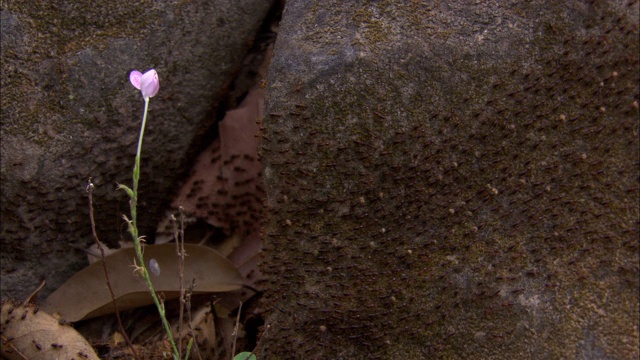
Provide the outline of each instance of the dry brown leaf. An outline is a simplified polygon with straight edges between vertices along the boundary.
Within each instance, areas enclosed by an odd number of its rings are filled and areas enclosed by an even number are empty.
[[[187,215],[203,220],[212,226],[223,229],[228,237],[217,249],[222,250],[245,278],[245,284],[254,287],[262,277],[257,265],[262,247],[262,240],[260,234],[260,226],[264,216],[263,203],[265,196],[261,176],[262,165],[258,157],[259,127],[263,113],[264,91],[260,89],[254,89],[247,96],[238,109],[227,112],[225,119],[218,124],[220,135],[197,159],[191,175],[172,203],[173,208],[183,207]],[[232,307],[240,301],[244,302],[255,293],[248,291],[226,294],[223,301],[226,306]],[[159,227],[156,241],[170,228],[168,221]],[[165,239],[172,238],[170,231]]]
[[[100,260],[102,256],[99,248],[97,244],[93,244],[85,250],[89,264],[93,264],[95,262]],[[112,249],[105,246],[103,248],[106,256],[110,255],[118,251],[123,248],[129,248],[134,246],[133,242],[131,241],[126,242],[121,240],[119,242],[120,248]]]
[[[240,339],[244,338],[245,334],[244,328],[242,324],[238,324],[237,334],[235,330],[236,322],[236,318],[232,315],[230,309],[215,303],[214,308],[215,321],[218,327],[220,339],[222,340],[222,347],[218,346],[215,353],[233,354],[232,349],[234,340]]]
[[[232,264],[236,266],[245,279],[245,284],[254,287],[256,282],[261,279],[261,274],[258,266],[258,262],[262,248],[262,242],[259,229],[257,230],[247,236],[241,244],[230,254],[227,257]]]
[[[184,338],[191,334],[189,328],[193,329],[193,333],[198,348],[202,355],[207,359],[221,359],[221,352],[218,345],[218,340],[214,316],[209,305],[204,305],[194,312],[193,317],[190,321],[189,327],[183,327],[183,332],[179,335]],[[191,357],[196,359],[197,357],[194,345],[194,352]],[[173,332],[177,333],[175,327]]]
[[[193,333],[195,340],[202,355],[206,358],[221,359],[226,358],[224,354],[231,354],[232,347],[234,338],[242,339],[245,335],[244,327],[242,323],[238,324],[238,332],[237,337],[234,332],[236,323],[236,319],[227,308],[217,303],[214,306],[216,311],[212,311],[209,304],[203,306],[193,313],[189,326],[183,326],[181,337],[185,338],[189,336],[190,332],[189,328],[193,329]],[[173,327],[174,333],[178,334],[177,327],[177,323]],[[195,349],[192,358],[196,358]]]
[[[255,288],[259,288],[258,283],[263,279],[258,265],[261,258],[262,242],[259,229],[247,236],[239,246],[227,257],[232,264],[237,267],[244,280],[245,285]],[[240,291],[225,294],[221,299],[220,304],[229,308],[235,308],[239,302],[243,303],[256,294],[252,291]]]
[[[29,359],[33,360],[44,359],[79,359],[86,360],[99,359],[91,346],[76,330],[69,326],[60,324],[58,320],[33,305],[20,306],[8,301],[3,304],[0,317],[1,323],[2,342],[1,351],[3,358],[12,359]]]
[[[77,321],[115,312],[105,280],[102,261],[98,261],[77,273],[47,298],[42,305],[42,308],[52,314],[58,312],[66,321]],[[197,284],[193,294],[239,290],[244,282],[238,271],[228,260],[213,249],[193,244],[185,244],[185,249],[188,255],[185,259],[184,281],[187,286],[194,277]],[[116,297],[119,310],[123,310],[151,304],[153,302],[145,283],[134,271],[134,249],[127,248],[106,257],[106,262],[112,287]],[[156,292],[162,292],[167,300],[179,297],[179,282],[178,261],[175,244],[161,244],[144,246],[144,256]],[[158,264],[159,272],[155,272],[150,263],[154,261]]]
[[[257,229],[262,218],[264,191],[261,178],[262,165],[258,158],[258,143],[259,123],[263,114],[264,90],[256,89],[249,93],[238,109],[228,111],[224,119],[219,124],[220,138],[215,140],[206,151],[199,156],[193,169],[193,174],[187,181],[172,204],[175,209],[182,206],[188,214],[207,221],[212,226],[223,228],[227,234],[238,233],[244,237]]]

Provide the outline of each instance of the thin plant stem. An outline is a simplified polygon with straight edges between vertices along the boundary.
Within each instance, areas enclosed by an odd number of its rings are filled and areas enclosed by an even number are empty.
[[[178,323],[178,332],[177,330],[178,338],[178,346],[179,356],[182,357],[182,328],[183,306],[183,288],[182,279],[183,275],[181,269],[180,263],[179,265],[179,272],[180,294],[180,309]],[[180,241],[179,234],[176,223],[176,219],[174,215],[171,215],[171,222],[173,226],[174,230],[174,238],[176,245],[176,253],[180,262],[180,254],[181,256],[180,247]]]
[[[192,347],[194,343],[194,339],[192,338],[190,338],[187,345],[185,360],[188,360],[191,353]]]
[[[194,340],[195,349],[199,359],[202,360],[202,357],[197,343],[195,334],[193,330],[192,324],[191,303],[191,295],[195,287],[195,277],[193,277],[192,282],[188,290],[185,295],[185,299],[186,303],[185,305],[187,313],[189,331],[192,339]]]
[[[256,356],[259,354],[255,353],[258,351],[261,344],[264,338],[265,338],[270,327],[271,326],[267,324],[266,326],[265,324],[265,329],[263,333],[255,347],[249,354],[246,358],[247,359],[251,359],[252,354],[253,355]]]
[[[115,296],[110,280],[107,268],[104,248],[97,234],[95,222],[93,203],[93,194],[94,186],[90,178],[86,190],[88,192],[89,210],[90,220],[93,237],[101,254],[102,263],[108,289],[110,293],[118,325],[123,336],[135,359],[139,358],[137,353],[133,345],[126,332],[120,317],[120,315]]]
[[[239,307],[237,317],[233,334],[234,336],[233,344],[232,348],[232,352],[231,357],[235,357],[236,342],[238,334],[240,317],[242,309],[242,303],[240,300]]]
[[[29,360],[29,358],[27,357],[19,351],[18,347],[15,346],[11,340],[13,340],[13,337],[5,337],[4,335],[0,335],[3,346],[5,345],[11,349],[7,349],[7,352],[11,353],[12,352],[13,352],[18,355],[21,359],[25,360]],[[5,351],[3,348],[3,352]]]
[[[186,254],[184,247],[184,209],[180,207],[180,224],[179,231],[176,225],[176,219],[172,214],[171,218],[174,229],[174,237],[176,244],[176,251],[179,263],[179,278],[180,300],[180,306],[178,324],[178,344],[179,356],[182,357],[182,330],[185,305],[185,292],[183,280],[184,276],[184,261]]]
[[[179,249],[179,262],[180,302],[179,326],[182,331],[182,325],[184,313],[185,301],[185,292],[183,280],[184,276],[184,265],[186,253],[184,247],[184,209],[180,206],[180,226]],[[180,350],[182,345],[182,336],[180,339]],[[186,355],[189,356],[189,353]]]
[[[141,152],[148,111],[149,102],[149,98],[145,98],[145,103],[143,119],[140,132],[133,174],[133,187],[130,201],[131,215],[131,219],[129,229],[134,241],[135,252],[140,263],[139,267],[141,275],[144,279],[160,315],[162,323],[172,348],[173,356],[176,360],[180,358],[172,333],[170,326],[167,320],[164,307],[159,300],[156,294],[144,261],[140,237],[137,225],[137,211],[138,189],[140,174],[140,164]]]

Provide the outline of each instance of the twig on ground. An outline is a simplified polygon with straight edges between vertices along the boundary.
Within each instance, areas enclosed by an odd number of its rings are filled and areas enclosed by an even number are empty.
[[[236,342],[238,335],[239,324],[242,307],[242,301],[240,301],[239,307],[233,334],[234,336],[233,344],[232,349],[232,355],[231,353],[232,359],[235,355]]]
[[[7,346],[11,348],[11,351],[15,352],[21,359],[25,360],[29,360],[25,355],[20,352],[18,348],[15,347],[11,341],[13,339],[8,338],[3,335],[1,335],[1,338],[3,346],[7,345]]]
[[[121,320],[114,292],[111,285],[107,269],[104,248],[98,237],[95,225],[93,202],[93,194],[94,186],[89,178],[86,190],[88,193],[91,227],[93,236],[97,246],[101,253],[102,263],[107,285],[111,296],[118,324],[121,332],[128,346],[131,350],[135,359],[139,359],[138,355],[133,345],[126,332]]]
[[[255,347],[250,353],[247,357],[246,359],[251,359],[251,356],[254,355],[257,357],[258,354],[256,352],[260,346],[264,338],[265,338],[270,327],[271,326],[267,324],[266,326],[265,324],[265,330],[259,340]]]

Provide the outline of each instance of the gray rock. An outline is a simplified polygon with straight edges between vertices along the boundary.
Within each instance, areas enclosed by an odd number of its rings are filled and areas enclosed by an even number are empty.
[[[120,239],[129,239],[121,216],[130,212],[125,193],[115,191],[117,182],[131,186],[131,175],[144,102],[139,92],[129,83],[128,74],[133,69],[144,71],[152,67],[158,71],[161,87],[157,96],[152,98],[142,154],[141,197],[138,211],[142,234],[151,235],[161,214],[163,203],[168,202],[192,151],[191,145],[212,123],[215,104],[238,69],[245,53],[270,6],[270,1],[247,0],[234,2],[220,1],[161,2],[147,1],[73,2],[47,2],[13,1],[4,5],[1,14],[2,28],[2,298],[23,298],[34,290],[43,278],[49,283],[40,295],[47,294],[86,263],[83,253],[72,248],[92,243],[85,187],[90,176],[96,186],[94,196],[98,233],[104,242],[113,245]]]
[[[355,2],[299,0],[286,5],[268,81],[262,150],[269,216],[262,270],[268,277],[264,320],[271,326],[264,338],[264,356],[270,359],[289,358],[322,359],[538,358],[633,359],[638,354],[638,99],[639,97],[638,1],[416,2]]]

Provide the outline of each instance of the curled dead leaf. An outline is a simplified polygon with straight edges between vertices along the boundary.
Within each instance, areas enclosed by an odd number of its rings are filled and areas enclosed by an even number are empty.
[[[82,270],[81,270],[48,297],[42,304],[43,309],[52,314],[57,312],[63,319],[74,322],[115,312],[106,282],[101,259]],[[189,285],[194,278],[197,285],[193,293],[198,294],[213,292],[222,292],[238,290],[242,287],[243,281],[239,272],[226,258],[213,249],[193,244],[185,244],[185,249],[188,255],[185,259],[184,282]],[[153,300],[145,283],[133,270],[135,253],[133,248],[127,248],[106,257],[107,268],[119,310],[124,310],[151,304]],[[152,282],[157,293],[162,292],[167,300],[178,298],[180,289],[177,254],[175,244],[163,244],[144,246],[144,257],[148,268],[151,261],[153,263]]]
[[[61,325],[59,321],[34,305],[17,305],[9,301],[2,304],[0,315],[1,323],[0,327],[2,336],[1,351],[3,359],[29,359],[33,360],[44,359],[99,359],[92,347],[76,330],[67,325]]]

